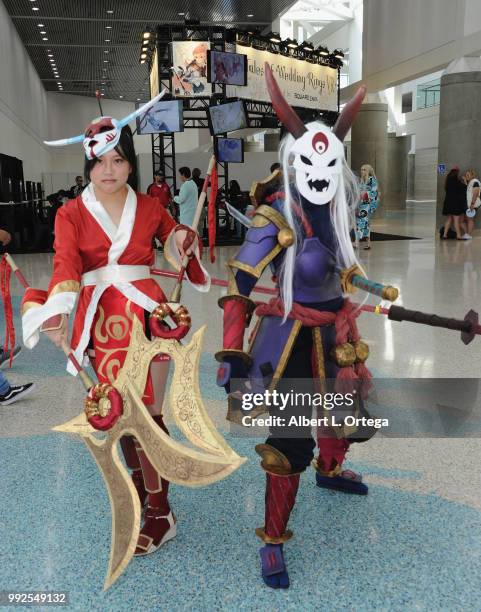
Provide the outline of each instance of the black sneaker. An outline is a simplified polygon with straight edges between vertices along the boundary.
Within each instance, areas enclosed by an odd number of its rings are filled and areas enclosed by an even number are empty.
[[[3,406],[11,404],[21,399],[29,394],[35,387],[34,383],[26,383],[28,384],[17,386],[11,386],[7,392],[3,395],[0,395],[0,405],[4,405]]]
[[[9,364],[10,358],[11,350],[7,350],[7,351],[0,350],[0,368],[3,369]],[[12,361],[15,360],[19,353],[21,352],[22,348],[19,346],[15,346],[13,350],[13,357]]]

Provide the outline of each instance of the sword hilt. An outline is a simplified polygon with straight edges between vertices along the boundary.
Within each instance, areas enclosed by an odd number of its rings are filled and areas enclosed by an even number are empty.
[[[437,316],[439,315],[406,309],[400,306],[392,305],[389,310],[388,318],[397,322],[407,321],[430,326],[453,330],[460,331],[462,340],[466,344],[470,344],[476,333],[476,327],[478,323],[478,316],[476,312],[471,309],[463,320],[459,319]]]

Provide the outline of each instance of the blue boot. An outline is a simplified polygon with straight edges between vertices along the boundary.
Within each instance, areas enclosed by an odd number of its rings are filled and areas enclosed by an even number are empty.
[[[289,578],[283,554],[283,544],[267,544],[259,550],[261,562],[262,577],[266,585],[272,588],[289,588]]]
[[[316,485],[319,487],[354,494],[363,495],[367,495],[368,491],[368,486],[362,482],[362,476],[350,470],[344,470],[337,476],[331,477],[323,476],[316,471]]]

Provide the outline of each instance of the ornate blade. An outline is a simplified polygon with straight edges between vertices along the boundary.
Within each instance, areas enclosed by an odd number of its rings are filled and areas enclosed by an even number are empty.
[[[127,381],[132,381],[138,391],[145,388],[148,372],[152,358],[159,353],[165,353],[171,356],[174,362],[174,370],[170,394],[170,403],[175,421],[183,433],[194,445],[211,453],[230,458],[237,464],[239,457],[230,447],[218,431],[209,416],[203,404],[200,392],[198,371],[203,337],[205,330],[205,326],[199,329],[193,336],[188,345],[183,345],[176,341],[158,338],[150,341],[146,338],[141,323],[134,318],[132,330],[132,341],[124,364],[115,385],[124,396]]]
[[[121,427],[121,433],[130,432],[138,439],[150,461],[163,478],[173,483],[191,487],[201,487],[218,481],[228,476],[247,460],[234,454],[222,456],[200,452],[184,445],[169,436],[155,424],[142,401],[140,395],[130,383],[127,388],[129,408],[133,408],[131,415],[125,419],[121,419],[122,423],[114,428]]]
[[[116,442],[111,436],[104,440],[98,440],[93,436],[88,436],[83,439],[92,454],[101,472],[105,482],[109,497],[112,515],[111,546],[109,565],[104,584],[104,591],[109,588],[123,572],[129,563],[134,553],[139,535],[141,511],[139,498],[130,476],[119,457]]]

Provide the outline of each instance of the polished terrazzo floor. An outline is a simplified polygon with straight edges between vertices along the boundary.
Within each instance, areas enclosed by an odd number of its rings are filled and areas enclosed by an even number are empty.
[[[371,491],[365,499],[316,489],[312,469],[303,474],[297,503],[290,522],[296,536],[285,546],[292,585],[288,592],[273,592],[260,582],[254,528],[262,523],[264,477],[253,449],[255,440],[238,438],[222,425],[230,445],[249,460],[229,478],[206,489],[172,488],[171,501],[179,521],[178,537],[152,556],[134,560],[114,586],[106,593],[102,591],[110,544],[110,510],[101,476],[84,445],[76,438],[51,432],[50,428],[80,413],[84,393],[79,382],[66,375],[63,355],[43,338],[33,351],[24,350],[7,374],[12,383],[36,381],[37,391],[22,402],[0,409],[0,463],[2,467],[0,506],[0,539],[1,545],[0,590],[69,590],[69,609],[78,610],[479,610],[481,587],[481,442],[476,438],[454,439],[390,439],[377,436],[368,443],[354,445],[348,456],[350,468],[362,471]],[[481,255],[481,235],[471,242],[441,241],[433,239],[433,208],[428,204],[410,204],[406,212],[389,212],[373,224],[376,231],[417,237],[421,240],[374,242],[371,251],[360,251],[361,260],[370,278],[400,287],[400,304],[411,308],[463,318],[469,308],[477,309],[481,301],[481,284],[478,280]],[[458,333],[392,322],[383,317],[365,313],[359,318],[359,329],[371,348],[370,366],[377,376],[399,378],[478,378],[481,354],[479,337],[464,347]],[[194,328],[208,323],[200,372],[203,400],[219,422],[225,407],[223,394],[215,385],[216,365],[212,355],[221,346],[220,315],[216,302],[222,291],[215,287],[202,297],[186,286],[182,298],[193,314]],[[51,255],[18,255],[16,260],[33,286],[47,287]],[[210,266],[212,276],[225,277],[224,266],[233,249],[218,249],[216,263]],[[16,311],[21,288],[14,283]]]

